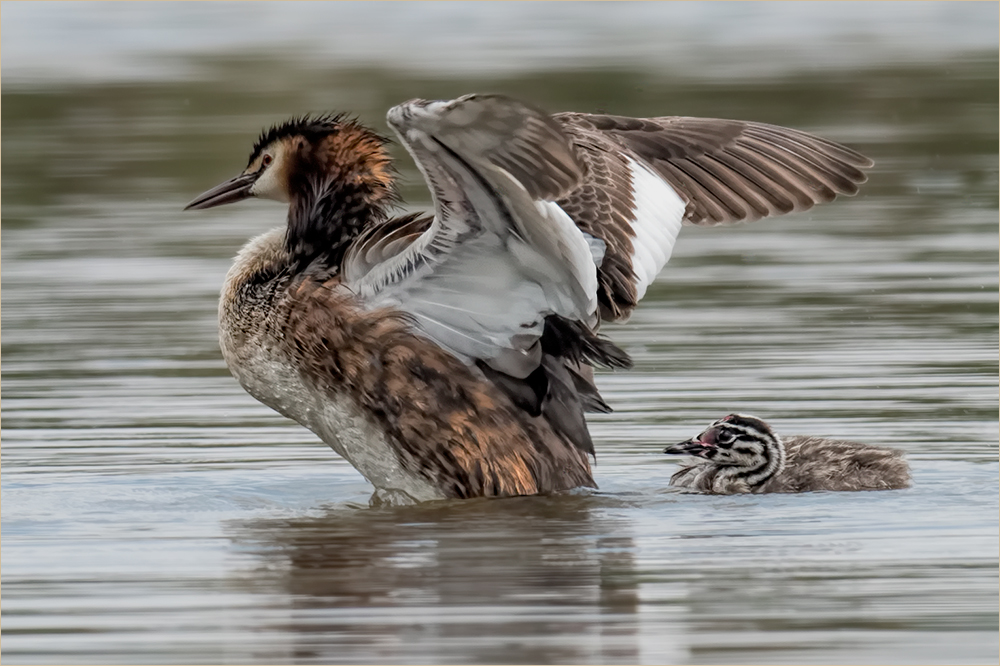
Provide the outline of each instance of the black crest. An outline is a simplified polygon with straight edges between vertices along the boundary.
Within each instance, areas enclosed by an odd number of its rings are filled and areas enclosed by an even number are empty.
[[[262,131],[255,143],[248,161],[248,165],[260,156],[263,149],[275,141],[284,137],[300,135],[306,138],[308,142],[313,142],[319,138],[334,132],[344,125],[358,125],[357,120],[342,113],[325,113],[317,115],[307,114],[289,119]]]

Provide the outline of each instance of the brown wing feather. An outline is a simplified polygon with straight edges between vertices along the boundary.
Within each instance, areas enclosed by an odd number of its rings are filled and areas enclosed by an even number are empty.
[[[554,116],[572,134],[597,133],[613,140],[620,149],[645,160],[689,202],[684,220],[692,224],[711,225],[753,220],[807,209],[818,203],[830,201],[838,194],[853,195],[867,178],[862,170],[873,166],[870,159],[844,146],[801,131],[756,122],[684,117],[637,119],[618,116],[565,113]]]
[[[585,174],[575,152],[564,136],[561,124],[544,111],[523,102],[502,95],[474,93],[446,103],[411,100],[390,110],[387,118],[406,144],[412,130],[429,134],[437,142],[466,159],[482,159],[504,169],[522,185],[533,199],[551,200],[565,194],[578,186]]]
[[[611,138],[570,123],[564,123],[564,131],[576,149],[578,155],[587,168],[588,175],[582,184],[569,195],[556,202],[582,230],[604,241],[606,245],[604,258],[598,272],[598,297],[602,319],[613,321],[626,318],[639,301],[631,259],[634,250],[632,224],[635,208],[631,174],[626,155]]]
[[[398,254],[424,232],[433,223],[433,217],[426,215],[415,213],[389,219],[384,222],[370,227],[354,241],[345,258],[345,263],[352,263],[352,270],[363,275],[382,262]]]

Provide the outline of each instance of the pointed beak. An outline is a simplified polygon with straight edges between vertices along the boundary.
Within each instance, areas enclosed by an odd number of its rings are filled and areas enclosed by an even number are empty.
[[[217,186],[201,194],[187,205],[183,210],[197,210],[210,208],[243,200],[251,196],[251,189],[260,173],[244,173]]]
[[[715,447],[708,443],[702,441],[697,438],[693,438],[682,442],[668,446],[664,450],[664,454],[683,455],[691,455],[701,457],[709,457],[704,454]]]

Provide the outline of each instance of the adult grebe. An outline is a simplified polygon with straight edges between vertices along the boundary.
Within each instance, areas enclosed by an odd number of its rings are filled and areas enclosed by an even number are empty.
[[[803,436],[778,437],[764,420],[749,415],[731,414],[717,421],[695,438],[667,447],[663,453],[696,456],[705,460],[683,468],[672,476],[670,485],[715,494],[762,493],[788,493],[818,491],[850,491],[899,489],[910,487],[910,471],[901,451],[849,441]]]
[[[258,196],[289,203],[287,224],[247,243],[227,276],[220,303],[220,340],[225,361],[244,388],[257,399],[310,429],[359,470],[377,488],[375,498],[391,502],[545,493],[594,484],[587,455],[594,452],[583,412],[610,410],[593,383],[593,367],[629,368],[628,354],[595,334],[600,320],[625,321],[668,259],[681,224],[722,225],[797,211],[857,190],[871,161],[848,148],[795,130],[749,122],[678,117],[643,119],[575,113],[549,115],[527,104],[498,95],[469,95],[450,102],[414,100],[390,109],[387,119],[425,176],[434,199],[434,215],[388,216],[396,195],[386,140],[353,120],[333,115],[295,118],[265,131],[258,139],[243,173],[194,199],[186,208],[202,209]]]

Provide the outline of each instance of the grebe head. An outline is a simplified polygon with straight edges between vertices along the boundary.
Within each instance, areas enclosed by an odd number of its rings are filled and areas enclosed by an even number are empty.
[[[241,174],[201,194],[186,206],[185,210],[210,208],[255,197],[290,203],[285,247],[301,267],[323,253],[328,263],[335,264],[347,246],[369,222],[382,220],[396,196],[392,165],[386,149],[387,140],[354,120],[341,115],[306,116],[286,121],[262,132],[251,152],[247,166]]]
[[[763,458],[770,457],[770,452],[781,445],[779,439],[764,421],[754,416],[735,414],[731,414],[714,422],[704,431],[696,437],[667,447],[663,452],[669,454],[690,455],[706,459],[717,465],[756,468]]]
[[[373,204],[393,197],[395,192],[391,161],[385,149],[387,140],[359,123],[342,115],[305,116],[289,119],[262,132],[253,147],[246,167],[241,174],[201,194],[186,206],[185,210],[207,209],[253,197],[289,202],[308,193],[309,185],[335,180],[353,184],[366,191],[368,200]]]

